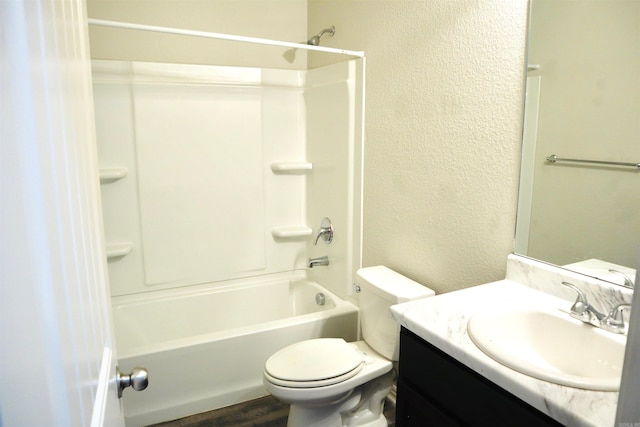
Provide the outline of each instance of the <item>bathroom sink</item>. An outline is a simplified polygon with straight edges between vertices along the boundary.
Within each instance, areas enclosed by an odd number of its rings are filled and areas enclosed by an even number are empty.
[[[571,318],[569,314],[561,311],[547,311],[536,309],[492,312],[480,312],[470,319],[467,326],[468,335],[476,346],[491,358],[510,368],[535,378],[562,385],[591,390],[612,391],[619,390],[626,340],[625,336],[605,331]]]

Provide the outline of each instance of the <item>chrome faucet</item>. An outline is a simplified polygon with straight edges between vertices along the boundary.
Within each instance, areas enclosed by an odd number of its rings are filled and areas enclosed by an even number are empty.
[[[628,288],[634,288],[634,281],[630,279],[627,275],[620,271],[613,269],[609,269],[608,271],[612,273],[616,274],[622,277],[624,281],[623,287],[624,286]]]
[[[324,257],[314,258],[310,258],[308,262],[308,267],[311,268],[318,266],[327,266],[329,265],[329,261],[328,256],[322,256]]]
[[[574,318],[608,331],[621,334],[626,332],[625,327],[624,319],[622,315],[622,310],[631,308],[631,304],[620,304],[616,306],[607,314],[602,313],[589,304],[584,294],[579,288],[572,284],[567,282],[562,282],[563,285],[575,291],[578,295],[571,309],[570,315]]]
[[[622,303],[613,308],[613,309],[605,319],[606,325],[605,329],[612,332],[621,333],[625,333],[625,327],[624,318],[621,312],[625,309],[630,309],[632,304],[628,304]]]
[[[326,243],[329,244],[332,242],[333,238],[334,230],[331,222],[329,218],[326,217],[321,220],[321,225],[317,235],[314,242],[316,246],[320,238]]]

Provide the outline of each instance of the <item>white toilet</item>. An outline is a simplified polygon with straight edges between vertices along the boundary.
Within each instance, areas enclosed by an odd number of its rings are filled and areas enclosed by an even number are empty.
[[[432,296],[433,291],[383,266],[358,269],[356,283],[359,288],[359,306],[363,341],[348,343],[339,338],[323,338],[304,341],[285,347],[271,356],[265,364],[263,379],[266,389],[277,399],[290,404],[288,427],[336,427],[349,426],[384,427],[388,425],[383,413],[384,400],[390,391],[395,376],[391,362],[399,359],[399,327],[389,311],[391,305]]]

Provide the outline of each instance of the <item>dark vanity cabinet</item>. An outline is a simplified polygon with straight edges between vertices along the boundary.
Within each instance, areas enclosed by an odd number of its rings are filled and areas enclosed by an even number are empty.
[[[526,427],[531,426],[561,426],[561,424],[504,390],[406,329],[402,327],[401,338],[397,401],[396,412],[396,427],[404,427],[493,426],[491,427],[510,426]]]

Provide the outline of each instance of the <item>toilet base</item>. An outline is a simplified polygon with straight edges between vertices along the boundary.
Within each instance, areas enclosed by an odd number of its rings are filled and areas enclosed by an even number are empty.
[[[383,412],[385,398],[391,390],[395,374],[391,371],[361,386],[332,403],[320,405],[314,404],[291,404],[288,420],[287,427],[387,427],[388,423]]]

